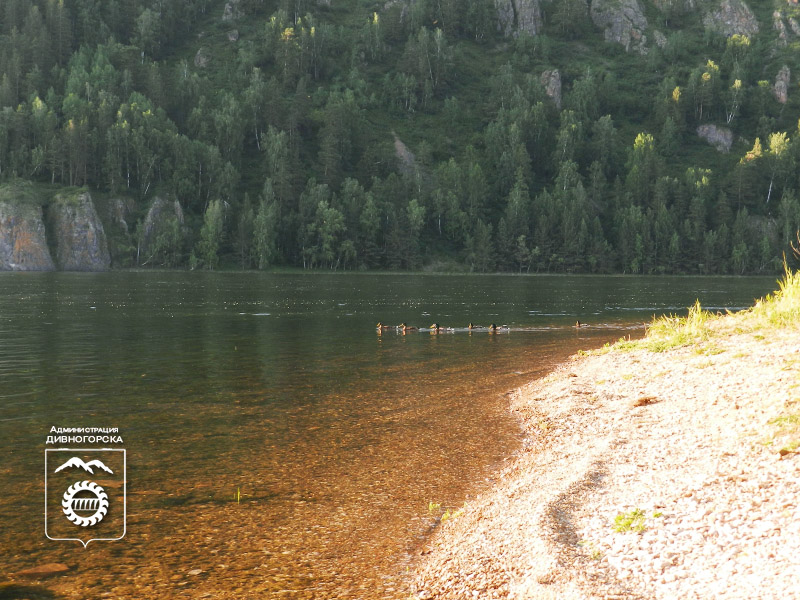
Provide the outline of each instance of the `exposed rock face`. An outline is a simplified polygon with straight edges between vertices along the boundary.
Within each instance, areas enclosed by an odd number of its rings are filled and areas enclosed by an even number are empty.
[[[538,34],[542,27],[542,20],[540,0],[494,0],[498,15],[498,28],[505,36],[518,35],[523,32],[532,35]]]
[[[60,269],[67,271],[106,271],[110,265],[110,259],[105,232],[94,206],[91,196],[87,191],[76,196],[60,194],[55,197],[48,210],[48,217],[52,225],[51,232],[55,238],[56,260]]]
[[[545,92],[552,100],[560,111],[562,98],[561,93],[561,82],[560,73],[558,69],[544,71],[541,76],[541,82],[545,89]]]
[[[203,68],[207,67],[209,61],[209,57],[206,49],[201,47],[197,52],[194,59],[194,65],[199,68]]]
[[[0,201],[0,271],[51,271],[55,268],[46,243],[45,228],[42,216],[41,206],[15,205]]]
[[[233,29],[227,33],[228,40],[232,42],[234,42],[238,41],[239,37],[239,33],[238,29]]]
[[[229,0],[225,5],[222,18],[222,22],[229,22],[234,21],[239,19],[244,15],[240,7],[240,0]]]
[[[131,201],[120,198],[110,199],[108,203],[108,218],[113,224],[118,225],[127,235],[129,232],[129,226],[127,221],[133,209]]]
[[[685,14],[691,12],[696,9],[697,5],[696,0],[652,0],[654,5],[663,13],[667,14]]]
[[[729,37],[735,34],[751,36],[759,32],[759,26],[755,15],[743,0],[722,0],[718,5],[705,15],[703,22],[706,29],[714,31]]]
[[[495,4],[498,16],[498,31],[502,32],[505,36],[509,36],[514,33],[515,16],[513,0],[495,0]]]
[[[656,45],[660,48],[664,48],[667,43],[667,39],[665,35],[661,31],[655,30],[653,33],[653,40]]]
[[[776,100],[782,104],[786,104],[788,97],[789,85],[791,77],[791,73],[790,68],[785,64],[779,71],[777,75],[773,90]]]
[[[780,11],[774,11],[773,16],[773,27],[778,33],[778,44],[782,46],[787,46],[787,32],[786,27],[783,21],[782,16]]]
[[[184,237],[184,216],[182,208],[177,200],[171,202],[160,197],[155,197],[142,225],[143,232],[139,249],[141,265],[147,264],[154,252],[158,252],[159,237],[170,234],[169,227],[175,227],[180,238]]]
[[[401,173],[409,175],[414,173],[415,169],[415,156],[393,131],[394,141],[394,146],[396,155]]]
[[[592,20],[596,26],[603,29],[606,41],[621,43],[628,52],[632,48],[641,53],[646,53],[646,37],[644,33],[648,25],[647,19],[644,15],[642,7],[637,0],[592,0],[590,12]]]
[[[697,135],[715,147],[719,151],[725,153],[729,152],[733,141],[733,134],[731,130],[723,127],[718,127],[714,125],[706,124],[700,125],[697,129]]]

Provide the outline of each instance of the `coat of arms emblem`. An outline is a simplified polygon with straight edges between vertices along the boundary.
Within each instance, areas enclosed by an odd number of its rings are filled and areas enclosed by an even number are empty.
[[[126,451],[122,449],[58,449],[45,449],[45,534],[50,540],[79,541],[85,546],[92,541],[114,541],[124,537],[126,529]]]

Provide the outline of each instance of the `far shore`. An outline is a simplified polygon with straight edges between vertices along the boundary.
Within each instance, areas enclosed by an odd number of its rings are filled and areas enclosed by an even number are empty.
[[[694,308],[687,319],[667,319],[653,326],[647,338],[575,356],[547,376],[515,391],[511,407],[523,422],[527,438],[523,449],[499,475],[494,487],[447,520],[422,550],[410,597],[420,600],[489,598],[562,599],[607,598],[798,599],[797,576],[800,566],[800,280],[791,274],[783,292],[743,313],[715,317]]]
[[[581,272],[573,273],[546,271],[516,272],[504,271],[478,272],[467,269],[433,270],[424,269],[411,271],[405,270],[312,269],[290,266],[276,266],[265,269],[243,268],[224,266],[213,270],[203,269],[191,269],[187,267],[159,267],[139,266],[121,267],[113,266],[104,270],[6,270],[0,269],[0,274],[53,273],[101,274],[106,273],[177,273],[210,274],[251,274],[280,275],[338,275],[393,276],[481,276],[526,277],[549,277],[556,278],[567,277],[644,279],[645,278],[667,279],[674,278],[695,278],[699,280],[716,279],[773,279],[776,273],[727,274],[723,273],[706,274],[684,273],[639,274],[616,272],[605,272],[599,273]]]

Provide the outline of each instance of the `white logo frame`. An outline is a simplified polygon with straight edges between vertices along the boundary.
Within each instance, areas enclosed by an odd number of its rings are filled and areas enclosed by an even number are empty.
[[[92,541],[118,541],[125,537],[127,530],[127,458],[126,449],[114,448],[100,448],[84,449],[62,448],[47,448],[45,451],[45,482],[44,493],[45,497],[44,518],[45,536],[49,539],[55,541],[77,541],[83,544],[84,548]],[[119,537],[111,538],[92,538],[85,541],[79,538],[63,538],[51,537],[47,531],[48,521],[47,494],[48,489],[47,485],[48,475],[48,452],[71,452],[78,453],[101,452],[121,452],[123,463],[123,532]]]

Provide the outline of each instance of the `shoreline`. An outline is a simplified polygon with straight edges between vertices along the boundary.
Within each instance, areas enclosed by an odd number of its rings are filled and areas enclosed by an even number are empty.
[[[741,328],[742,317],[728,315],[712,322],[713,336],[659,352],[644,348],[601,350],[572,357],[548,375],[514,391],[510,409],[521,418],[526,436],[523,449],[499,472],[492,488],[465,506],[462,515],[443,524],[423,548],[412,586],[412,598],[423,600],[438,598],[800,598],[795,578],[800,569],[800,344],[795,326],[769,330]]]

